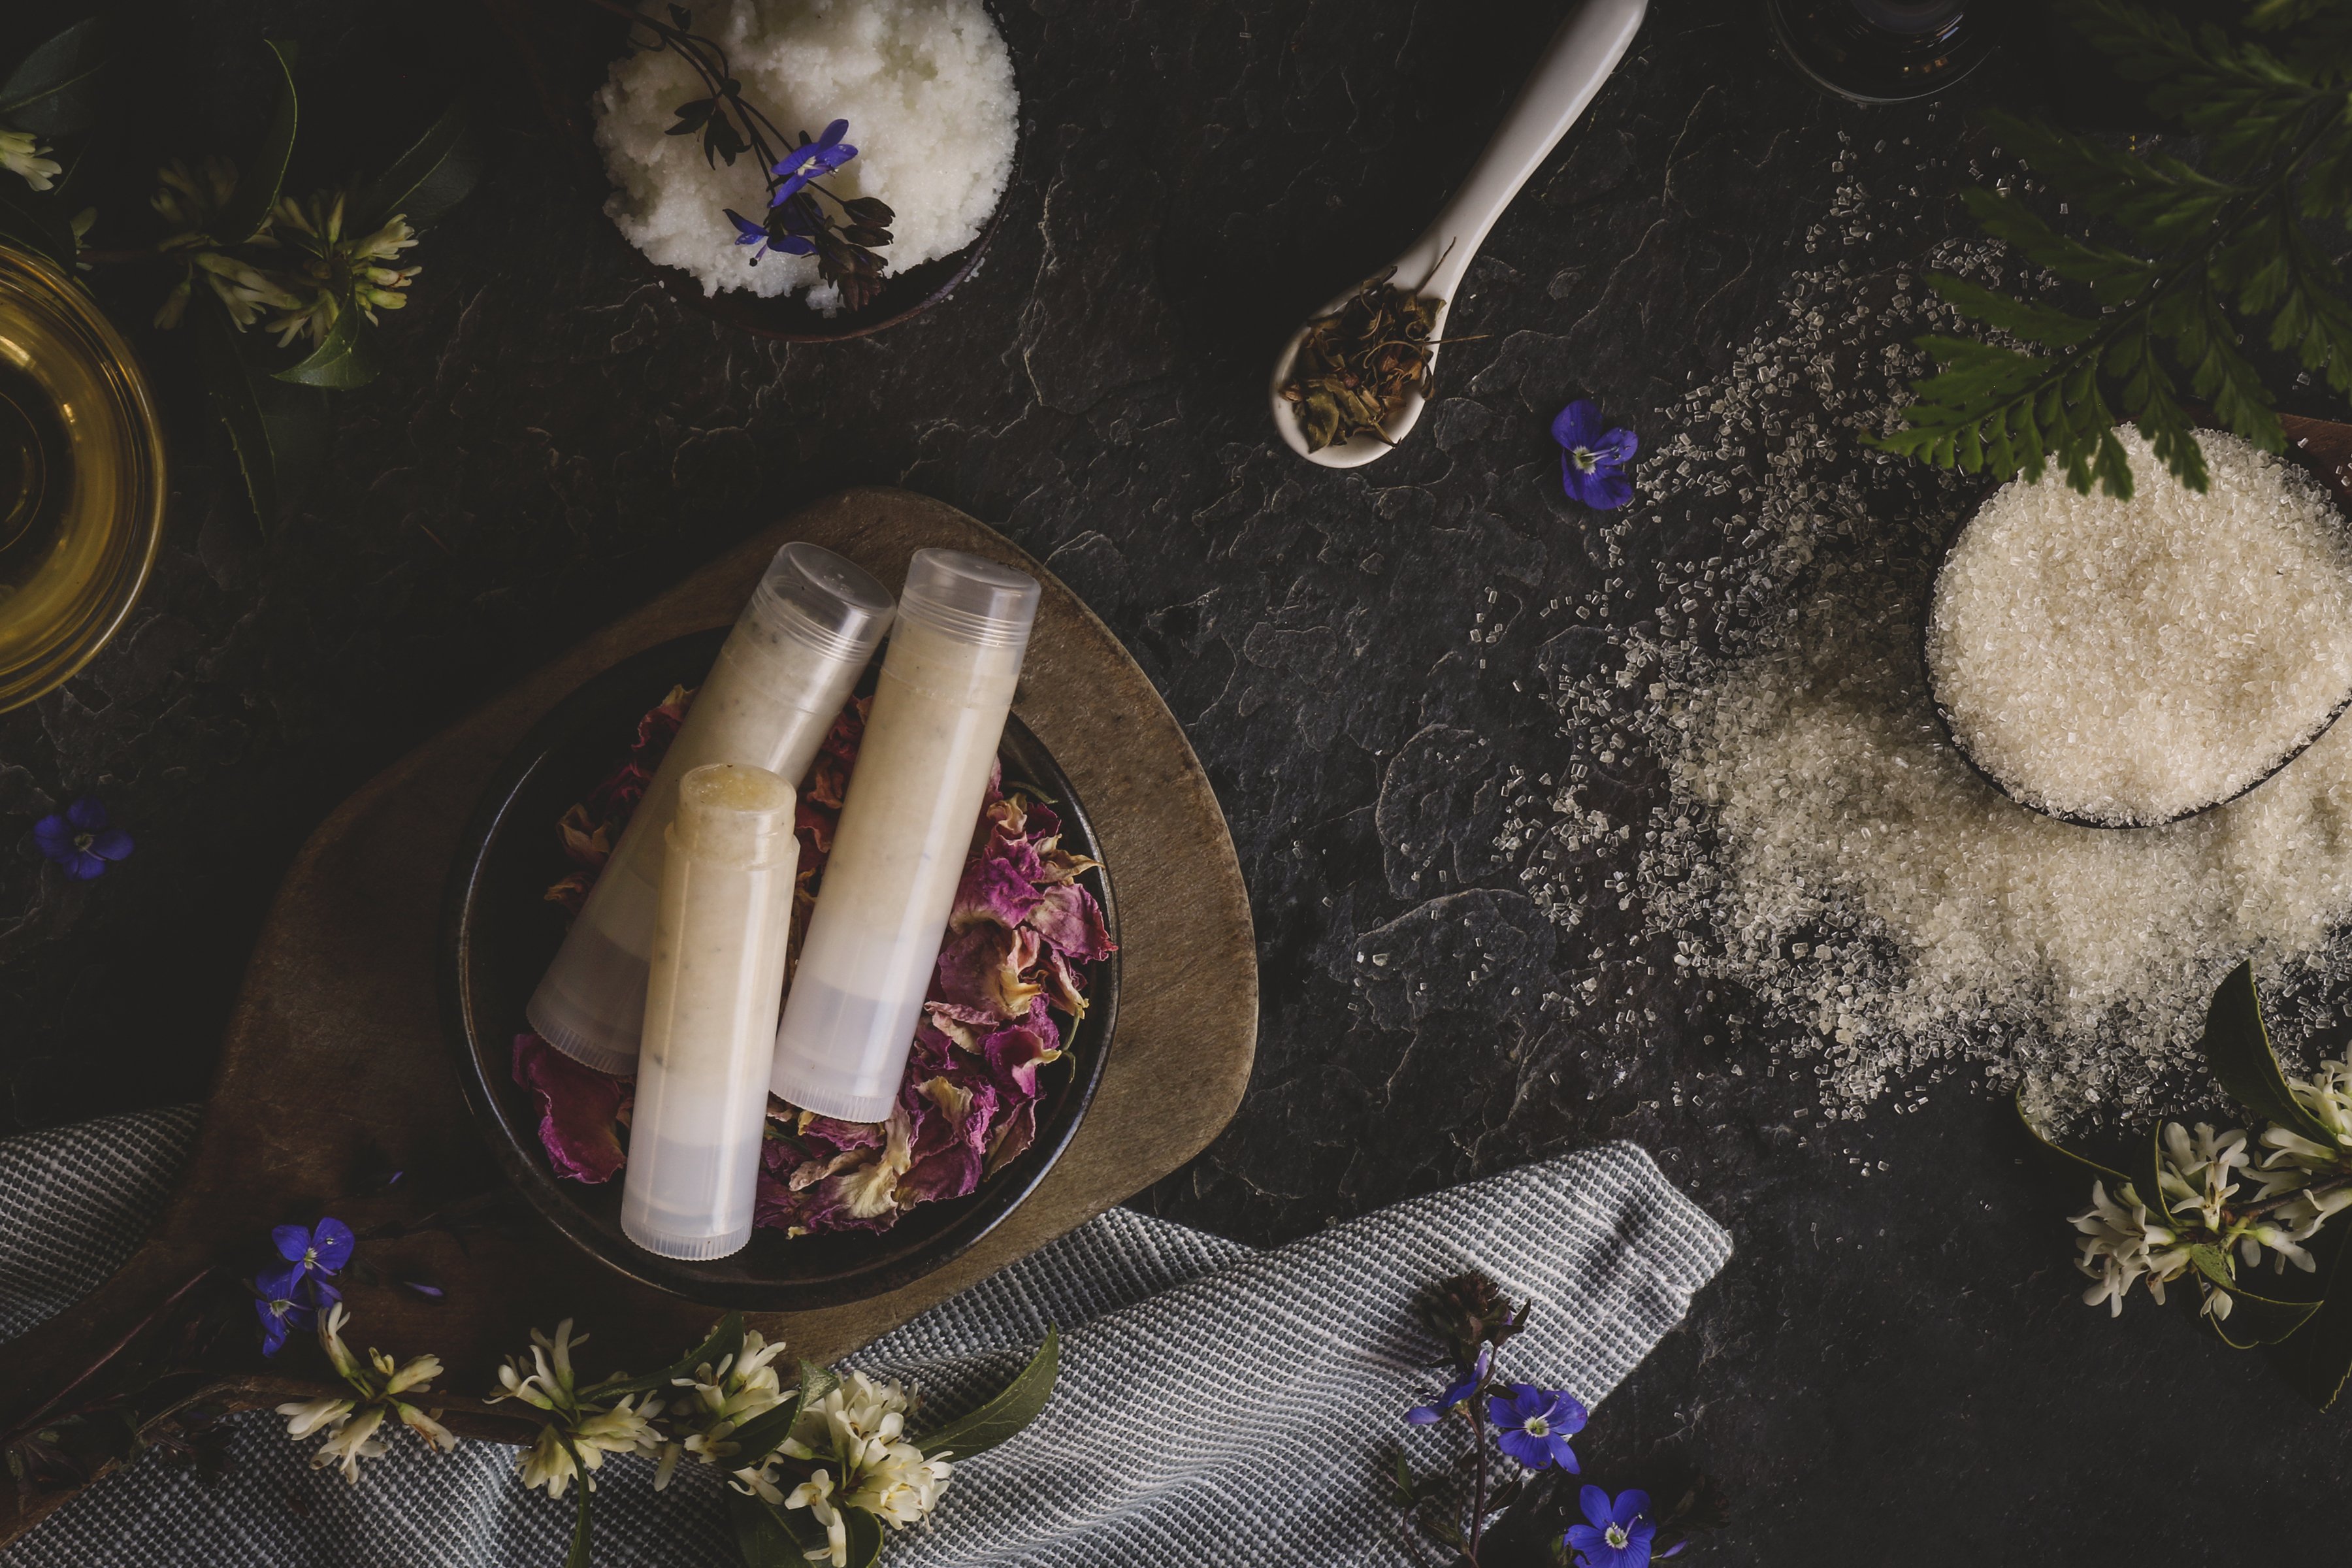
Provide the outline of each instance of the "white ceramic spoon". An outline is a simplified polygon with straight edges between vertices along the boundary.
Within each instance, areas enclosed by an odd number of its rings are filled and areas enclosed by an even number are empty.
[[[1442,336],[1451,305],[1485,237],[1524,184],[1591,100],[1622,58],[1644,16],[1647,0],[1584,0],[1556,32],[1495,135],[1465,183],[1427,230],[1396,259],[1392,284],[1438,298],[1433,336]],[[1309,453],[1293,406],[1280,395],[1305,333],[1305,325],[1286,342],[1275,364],[1268,391],[1275,422],[1285,442],[1303,458],[1328,468],[1351,468],[1373,462],[1391,447],[1364,436]],[[1412,394],[1381,427],[1391,442],[1402,441],[1417,423],[1426,400]],[[1317,314],[1337,311],[1358,289],[1353,284]]]

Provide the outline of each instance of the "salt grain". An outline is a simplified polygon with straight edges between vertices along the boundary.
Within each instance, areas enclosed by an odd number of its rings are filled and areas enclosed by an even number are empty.
[[[1859,437],[1889,428],[1923,364],[1908,341],[1961,326],[1921,281],[1930,269],[2016,288],[2015,261],[1997,246],[1964,241],[1873,270],[1833,258],[1797,277],[1779,315],[1725,369],[1651,416],[1659,437],[1635,475],[1641,516],[1680,515],[1690,561],[1656,560],[1655,606],[1698,600],[1687,620],[1565,625],[1545,653],[1569,754],[1551,785],[1508,800],[1496,850],[1539,909],[1596,962],[1666,936],[1727,1033],[1705,1042],[1777,1078],[1814,1077],[1830,1117],[1852,1118],[1901,1080],[1929,1081],[1963,1069],[1990,1089],[2021,1085],[2039,1107],[2142,1120],[2168,1105],[2168,1082],[2210,1087],[2190,1069],[2206,998],[2232,964],[2253,957],[2280,1039],[2293,1041],[2352,997],[2352,959],[2336,952],[2352,912],[2352,731],[2339,727],[2241,801],[2169,826],[2119,832],[2070,826],[2021,809],[1969,770],[1943,736],[1926,692],[1917,636],[1934,559],[1975,500],[1966,479],[1873,452]],[[1606,1033],[1614,964],[1575,984],[1557,1005]],[[1631,742],[1664,764],[1664,788],[1587,764]],[[1591,542],[1622,570],[1622,521],[1599,524]],[[1646,814],[1657,837],[1628,844],[1610,821]],[[1851,183],[1836,193],[1840,215],[1864,203]],[[1642,907],[1613,912],[1630,880]]]
[[[2111,825],[2163,822],[2242,792],[2308,741],[2352,690],[2352,541],[2325,492],[2300,470],[2225,432],[2200,433],[2210,484],[2201,496],[2172,479],[2137,431],[2119,431],[2137,481],[2131,500],[2075,493],[2058,473],[2004,486],[1961,531],[1936,582],[1926,645],[1934,688],[1962,748],[2014,797],[2042,811]]]

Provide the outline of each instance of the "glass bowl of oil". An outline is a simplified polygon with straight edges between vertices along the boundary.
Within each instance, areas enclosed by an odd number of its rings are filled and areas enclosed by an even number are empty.
[[[160,543],[166,494],[163,439],[147,384],[125,343],[81,288],[47,261],[0,244],[0,710],[20,706],[56,688],[88,663],[124,623],[149,574]]]

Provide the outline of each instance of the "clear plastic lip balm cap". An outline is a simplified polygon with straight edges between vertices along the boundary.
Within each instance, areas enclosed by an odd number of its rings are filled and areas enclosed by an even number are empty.
[[[924,548],[912,556],[898,604],[899,614],[962,641],[980,646],[1001,647],[1026,643],[1041,592],[1036,581],[1025,574],[970,552]]]
[[[846,558],[809,542],[796,541],[782,547],[755,587],[749,616],[764,626],[791,637],[825,656],[863,663],[878,646],[894,615],[892,597],[876,578]]]

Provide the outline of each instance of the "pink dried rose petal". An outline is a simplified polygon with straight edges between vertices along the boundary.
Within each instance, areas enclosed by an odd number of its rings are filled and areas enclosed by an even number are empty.
[[[1004,1164],[1026,1151],[1034,1143],[1036,1129],[1036,1100],[1024,1100],[1010,1108],[992,1132],[984,1163],[983,1176],[992,1175]]]
[[[1037,1068],[1057,1058],[1060,1054],[1051,1037],[1024,1024],[993,1032],[983,1041],[982,1055],[995,1077],[1024,1099],[1034,1100],[1038,1096]]]
[[[940,998],[961,1009],[977,1010],[992,1020],[1013,1020],[1027,1014],[1031,999],[1042,994],[1042,986],[1024,979],[1022,973],[1037,960],[1039,934],[1026,925],[1011,930],[983,921],[953,937],[940,956],[936,977]]]
[[[1033,850],[1024,857],[1013,853],[996,853],[1002,841],[992,841],[989,851],[969,864],[959,885],[950,919],[950,930],[961,931],[985,921],[1008,928],[1018,925],[1041,899],[1028,868],[1036,860]]]
[[[525,1033],[514,1037],[512,1072],[515,1082],[536,1095],[541,1110],[540,1136],[557,1174],[590,1184],[606,1182],[625,1166],[625,1153],[616,1131],[633,1106],[634,1082],[594,1071],[552,1047],[534,1034]]]
[[[1074,1021],[1082,1021],[1088,1008],[1084,990],[1085,982],[1060,950],[1048,947],[1040,972],[1045,996],[1053,1005],[1070,1016]]]
[[[1098,905],[1086,889],[1072,882],[1047,888],[1025,918],[1025,928],[1034,930],[1048,943],[1076,962],[1092,963],[1107,957],[1117,948],[1109,940]]]

